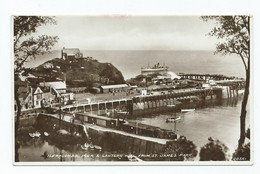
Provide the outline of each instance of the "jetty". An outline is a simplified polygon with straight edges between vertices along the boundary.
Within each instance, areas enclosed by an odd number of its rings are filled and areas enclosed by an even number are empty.
[[[71,105],[62,106],[61,109],[65,112],[71,113],[75,112],[79,113],[80,112],[86,113],[84,112],[89,112],[92,114],[95,110],[97,115],[102,115],[101,113],[105,114],[104,110],[109,109],[114,112],[116,112],[114,109],[118,107],[125,107],[127,113],[128,111],[129,115],[133,115],[134,107],[134,106],[139,104],[141,103],[146,104],[148,109],[153,108],[175,104],[175,101],[180,100],[187,99],[191,99],[195,97],[200,97],[198,98],[204,99],[208,96],[212,98],[214,95],[217,99],[221,99],[222,95],[222,88],[219,88],[215,87],[217,88],[196,89],[196,88],[176,90],[174,91],[166,91],[158,94],[150,95],[142,95],[136,96],[131,99],[110,100],[106,101],[86,103],[81,104]]]
[[[236,79],[236,77],[232,77],[219,74],[205,74],[189,73],[179,73],[178,75],[184,79],[200,80],[204,80],[208,79],[215,80],[232,80]]]

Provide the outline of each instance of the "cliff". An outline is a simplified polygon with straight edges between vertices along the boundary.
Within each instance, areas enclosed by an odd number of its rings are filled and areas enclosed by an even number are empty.
[[[44,81],[66,80],[67,85],[71,87],[97,87],[101,85],[116,84],[120,84],[125,83],[124,77],[120,71],[110,63],[101,63],[94,59],[90,58],[81,58],[66,60],[55,58],[44,63],[35,68],[30,69],[28,72],[38,78],[33,80]]]

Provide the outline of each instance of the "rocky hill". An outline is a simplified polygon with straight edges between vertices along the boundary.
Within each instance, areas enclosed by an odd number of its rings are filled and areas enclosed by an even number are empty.
[[[100,85],[117,84],[125,83],[124,77],[121,72],[110,63],[101,63],[94,59],[90,58],[82,58],[66,60],[55,58],[44,63],[35,68],[28,70],[28,72],[38,78],[31,78],[31,81],[45,81],[66,80],[67,85],[71,87],[99,87]]]

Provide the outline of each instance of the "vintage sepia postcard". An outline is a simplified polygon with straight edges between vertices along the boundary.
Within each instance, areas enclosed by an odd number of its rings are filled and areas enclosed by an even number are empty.
[[[253,63],[252,44],[252,16],[241,15],[227,16],[176,16],[166,15],[162,16],[110,15],[88,16],[12,16],[13,32],[13,103],[14,107],[13,124],[13,157],[14,165],[253,165],[253,111],[252,68]]]

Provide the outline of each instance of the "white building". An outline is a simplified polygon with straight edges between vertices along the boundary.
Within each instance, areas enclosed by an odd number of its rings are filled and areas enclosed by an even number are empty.
[[[83,58],[83,55],[78,48],[66,48],[64,47],[61,51],[61,59],[65,59],[63,60],[68,59],[79,58]]]
[[[106,85],[99,87],[101,88],[101,92],[103,93],[114,92],[120,92],[125,91],[130,88],[129,87],[127,84],[118,84],[116,85]]]
[[[40,86],[46,87],[50,87],[56,91],[54,92],[62,93],[66,93],[66,88],[67,90],[66,86],[66,82],[64,81],[55,81],[53,82],[42,82],[41,81]]]

